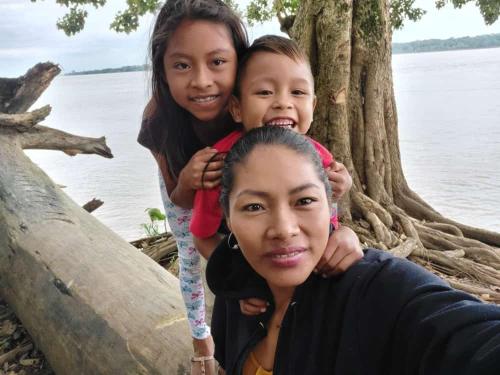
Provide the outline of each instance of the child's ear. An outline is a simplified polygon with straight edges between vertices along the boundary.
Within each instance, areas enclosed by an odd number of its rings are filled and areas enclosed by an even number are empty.
[[[313,109],[314,111],[317,103],[317,97],[318,96],[314,95],[313,100]]]
[[[242,118],[241,113],[239,100],[233,95],[232,95],[229,101],[229,110],[232,116],[234,121],[239,123],[242,122]]]

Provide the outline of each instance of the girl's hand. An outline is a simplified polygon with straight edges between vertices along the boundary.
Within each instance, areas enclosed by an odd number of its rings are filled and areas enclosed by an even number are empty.
[[[345,272],[347,269],[358,261],[364,256],[357,236],[353,230],[346,226],[342,226],[335,230],[330,237],[323,255],[316,267],[315,271],[319,273],[324,277],[328,277]]]
[[[349,191],[352,185],[352,179],[344,164],[341,163],[334,160],[330,166],[326,170],[329,180],[332,186],[334,200],[340,199],[345,193]]]
[[[207,147],[193,154],[190,160],[182,170],[179,175],[178,184],[182,186],[184,189],[188,188],[192,190],[205,189],[210,189],[219,185],[222,172],[222,170],[224,155],[219,153],[216,149]]]
[[[251,315],[249,316],[258,315],[264,313],[267,309],[268,303],[265,301],[261,299],[255,298],[247,298],[249,299],[239,300],[241,312],[245,315]]]

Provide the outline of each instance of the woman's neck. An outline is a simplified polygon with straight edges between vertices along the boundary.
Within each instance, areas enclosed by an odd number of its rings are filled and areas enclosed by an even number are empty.
[[[227,112],[222,115],[210,121],[201,121],[193,117],[192,122],[193,129],[195,133],[198,138],[203,144],[207,146],[211,146],[231,132],[234,128],[234,123],[231,118]]]
[[[275,311],[280,312],[284,315],[285,312],[292,298],[295,291],[296,287],[281,287],[269,285],[271,291],[273,295],[275,306]]]

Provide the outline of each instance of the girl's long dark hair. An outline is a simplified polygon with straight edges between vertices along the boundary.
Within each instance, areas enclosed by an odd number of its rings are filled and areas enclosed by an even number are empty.
[[[170,38],[182,21],[187,20],[204,20],[223,24],[229,29],[238,58],[242,55],[248,46],[248,40],[246,30],[240,18],[221,0],[167,0],[158,14],[150,41],[150,50],[152,70],[152,94],[156,109],[151,119],[156,128],[152,136],[162,138],[154,140],[160,150],[166,157],[170,173],[176,178],[194,153],[204,146],[195,134],[192,125],[192,115],[177,104],[172,97],[165,77],[163,60]]]

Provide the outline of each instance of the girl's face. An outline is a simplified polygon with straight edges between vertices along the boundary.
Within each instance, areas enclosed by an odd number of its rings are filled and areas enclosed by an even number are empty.
[[[268,281],[269,287],[285,288],[294,287],[305,281],[318,262],[326,247],[329,235],[330,210],[327,196],[323,182],[318,177],[313,165],[307,157],[280,145],[260,145],[251,151],[244,162],[235,166],[233,188],[229,196],[229,214],[227,220],[229,226],[236,238],[245,257],[254,270]]]
[[[202,121],[209,121],[214,119],[226,109],[234,84],[237,66],[237,56],[233,44],[229,29],[223,24],[200,20],[184,20],[177,28],[170,39],[164,57],[164,64],[165,76],[172,96],[178,105],[185,109],[198,119]]]

